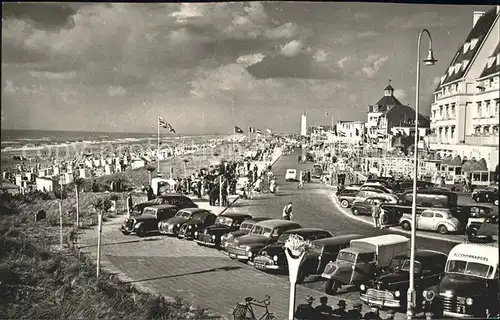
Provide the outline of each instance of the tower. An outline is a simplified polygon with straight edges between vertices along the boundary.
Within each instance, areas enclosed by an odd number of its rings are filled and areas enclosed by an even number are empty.
[[[300,132],[301,136],[306,136],[307,134],[307,116],[305,112],[302,114],[301,121],[301,130]]]

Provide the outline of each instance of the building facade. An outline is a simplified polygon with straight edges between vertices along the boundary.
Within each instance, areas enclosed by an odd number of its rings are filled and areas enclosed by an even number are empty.
[[[340,141],[353,144],[358,144],[363,142],[365,133],[365,121],[338,121],[336,125],[337,136]]]
[[[431,128],[430,149],[436,151],[442,156],[460,156],[463,160],[475,158],[477,160],[484,159],[487,165],[486,171],[494,171],[499,162],[499,106],[500,46],[500,6],[485,12],[474,12],[472,28],[464,43],[460,46],[445,73],[441,77],[440,82],[434,93],[434,99],[431,108]]]
[[[301,128],[300,135],[302,136],[306,136],[307,134],[307,116],[305,112],[304,112],[301,117]]]

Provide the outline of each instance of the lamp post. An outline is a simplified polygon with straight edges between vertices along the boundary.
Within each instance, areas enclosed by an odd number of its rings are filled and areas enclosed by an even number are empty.
[[[429,50],[427,58],[423,60],[426,65],[433,65],[438,61],[433,57],[432,42],[431,35],[427,29],[423,29],[418,36],[417,51],[416,89],[415,108],[415,122],[414,159],[413,185],[412,206],[411,233],[410,269],[409,282],[409,286],[407,294],[407,319],[412,319],[415,311],[416,297],[414,285],[414,275],[415,253],[416,227],[416,197],[417,189],[418,167],[418,136],[419,102],[420,69],[420,47],[422,35],[425,33],[429,36]]]

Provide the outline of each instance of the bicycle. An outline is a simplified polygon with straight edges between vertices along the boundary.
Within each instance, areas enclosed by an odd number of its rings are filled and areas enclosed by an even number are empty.
[[[265,300],[256,300],[251,297],[246,297],[244,302],[238,303],[233,311],[233,319],[236,320],[279,320],[273,313],[269,312],[268,307],[270,304],[270,296],[266,296]],[[261,317],[257,318],[253,309],[253,306],[255,306],[266,309],[264,313]]]

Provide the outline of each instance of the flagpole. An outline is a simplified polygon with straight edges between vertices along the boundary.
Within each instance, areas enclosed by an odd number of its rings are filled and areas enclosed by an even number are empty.
[[[159,156],[160,152],[160,126],[159,124],[160,118],[158,115],[157,124],[157,176],[160,175],[160,160]]]

